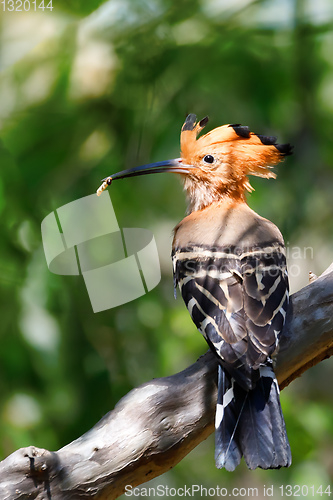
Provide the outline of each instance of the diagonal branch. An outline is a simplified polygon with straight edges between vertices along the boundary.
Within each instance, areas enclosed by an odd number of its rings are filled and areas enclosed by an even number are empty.
[[[73,500],[92,498],[100,499],[115,499],[125,491],[126,485],[136,486],[161,474],[174,466],[214,430],[214,416],[217,393],[216,386],[217,361],[212,353],[208,352],[195,363],[180,373],[167,377],[153,380],[133,390],[120,400],[114,410],[110,412],[86,434],[56,452],[51,452],[33,447],[18,450],[0,463],[0,498],[4,500],[34,499]],[[276,373],[282,389],[307,369],[333,354],[333,263],[322,276],[292,296],[286,324],[281,341],[280,351],[277,359]]]

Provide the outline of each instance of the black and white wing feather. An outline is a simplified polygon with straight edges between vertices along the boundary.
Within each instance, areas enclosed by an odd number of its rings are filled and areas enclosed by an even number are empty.
[[[209,344],[214,349],[224,365],[231,371],[237,370],[236,380],[240,378],[238,370],[242,367],[241,373],[247,377],[246,388],[250,388],[253,369],[258,369],[276,351],[280,333],[284,324],[289,297],[285,253],[281,245],[270,245],[272,246],[243,251],[238,254],[224,248],[211,250],[197,247],[184,250],[175,250],[173,256],[175,281],[179,286],[184,300],[194,322]]]

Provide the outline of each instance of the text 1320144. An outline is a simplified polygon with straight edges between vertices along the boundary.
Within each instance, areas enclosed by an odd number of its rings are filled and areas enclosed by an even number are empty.
[[[34,12],[41,11],[52,11],[54,7],[53,8],[52,0],[47,1],[41,0],[1,0],[0,5],[2,6],[1,10],[4,12],[21,12],[36,11]]]

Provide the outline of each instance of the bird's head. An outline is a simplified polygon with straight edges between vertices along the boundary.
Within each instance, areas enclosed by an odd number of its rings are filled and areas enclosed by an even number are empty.
[[[104,179],[102,185],[96,194],[100,194],[113,180],[127,177],[162,172],[172,172],[181,174],[184,178],[184,186],[190,200],[190,211],[200,209],[223,197],[230,197],[235,199],[244,198],[245,191],[253,191],[248,179],[248,175],[270,178],[276,177],[271,168],[279,162],[286,156],[291,154],[292,147],[288,144],[276,144],[276,138],[264,136],[250,132],[249,128],[238,124],[221,126],[198,138],[197,137],[208,121],[208,116],[197,123],[195,114],[189,114],[186,119],[181,131],[181,158],[149,164],[122,171]]]

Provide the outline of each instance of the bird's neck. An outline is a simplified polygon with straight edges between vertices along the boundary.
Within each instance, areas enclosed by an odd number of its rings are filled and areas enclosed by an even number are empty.
[[[187,211],[189,213],[200,210],[212,204],[213,203],[225,200],[228,201],[228,200],[238,202],[246,202],[245,193],[246,188],[245,183],[234,184],[232,185],[214,184],[207,182],[196,182],[187,177],[184,182],[184,189],[186,190],[189,203]]]

